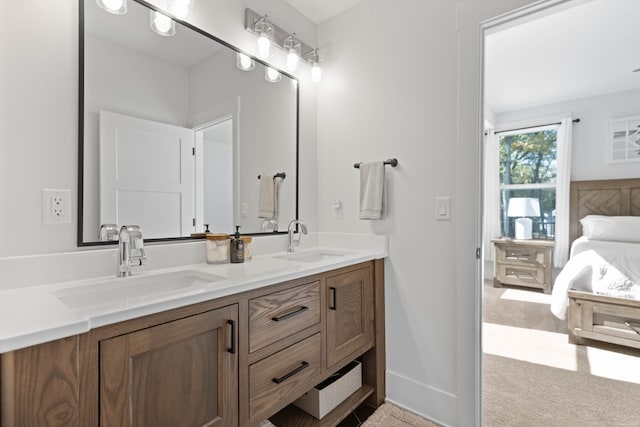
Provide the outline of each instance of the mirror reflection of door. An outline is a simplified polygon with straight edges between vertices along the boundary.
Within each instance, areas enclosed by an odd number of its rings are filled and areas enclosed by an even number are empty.
[[[194,230],[194,163],[193,159],[194,131],[190,129],[105,111],[100,111],[99,127],[100,209],[100,224],[140,225],[146,238],[158,238],[169,235],[178,236],[189,236]]]
[[[207,226],[211,231],[230,232],[234,229],[234,206],[233,187],[228,184],[233,181],[233,120],[230,116],[221,120],[196,130],[195,134],[196,142],[196,197],[201,199],[201,203],[196,202],[196,215],[197,221],[196,226],[199,232],[205,228],[198,228]]]

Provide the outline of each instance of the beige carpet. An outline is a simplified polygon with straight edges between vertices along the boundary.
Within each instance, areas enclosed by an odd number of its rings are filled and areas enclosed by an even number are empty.
[[[595,342],[582,346],[571,345],[567,342],[566,323],[555,318],[549,311],[550,296],[537,291],[514,288],[495,288],[485,284],[483,340],[484,355],[483,386],[484,427],[500,426],[599,427],[603,426],[640,427],[640,350]]]
[[[439,427],[439,426],[421,417],[409,412],[389,403],[383,403],[362,425],[362,427]]]

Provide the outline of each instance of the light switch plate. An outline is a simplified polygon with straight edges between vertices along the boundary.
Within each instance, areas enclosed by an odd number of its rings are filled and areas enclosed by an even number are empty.
[[[444,220],[448,221],[451,220],[451,197],[436,197],[435,202],[435,220]]]

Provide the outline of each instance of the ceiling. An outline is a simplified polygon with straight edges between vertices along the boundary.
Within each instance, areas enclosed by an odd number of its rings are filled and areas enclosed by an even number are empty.
[[[523,109],[593,96],[636,89],[640,89],[640,72],[631,72],[640,67],[640,0],[574,0],[559,7],[555,11],[528,18],[526,22],[496,31],[487,36],[485,58],[485,99],[489,107],[496,113]],[[285,0],[315,23],[319,24],[362,1],[358,0]]]
[[[319,24],[362,1],[363,0],[285,0],[313,22]]]
[[[640,72],[631,72],[640,67],[640,0],[583,0],[573,2],[571,7],[532,20],[523,24],[504,29],[487,36],[485,58],[485,99],[489,107],[497,113],[528,108],[598,95],[640,88]]]

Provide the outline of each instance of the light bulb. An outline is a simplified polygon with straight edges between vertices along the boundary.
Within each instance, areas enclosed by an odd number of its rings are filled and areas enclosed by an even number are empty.
[[[281,74],[276,70],[270,67],[266,67],[265,72],[265,77],[267,81],[272,82],[276,82],[280,81],[281,77]]]
[[[180,19],[184,19],[188,17],[189,13],[190,6],[191,0],[173,0],[168,7],[168,11],[175,16]]]
[[[161,13],[155,11],[151,11],[151,20],[150,25],[153,30],[157,33],[164,36],[173,36],[175,33],[175,25],[173,20],[167,16]]]
[[[255,63],[252,58],[242,53],[237,53],[237,64],[238,68],[239,68],[246,71],[253,70],[255,67]]]
[[[292,48],[287,55],[286,64],[288,70],[290,71],[294,71],[297,69],[299,58],[298,54]]]
[[[318,83],[321,80],[322,76],[322,70],[320,66],[319,66],[317,62],[314,62],[311,69],[311,78],[314,83]]]
[[[110,13],[117,14],[123,14],[127,12],[127,7],[126,0],[97,0],[97,4],[104,10]]]
[[[271,43],[269,37],[265,33],[261,33],[259,37],[257,42],[258,48],[258,56],[263,59],[269,58],[270,54],[270,47]]]
[[[298,64],[300,55],[301,45],[299,41],[292,34],[283,41],[283,47],[287,53],[286,60],[286,66],[289,71],[296,71]]]
[[[156,13],[154,20],[155,25],[158,30],[159,31],[165,33],[170,29],[170,26],[171,22],[170,18],[164,15]]]

